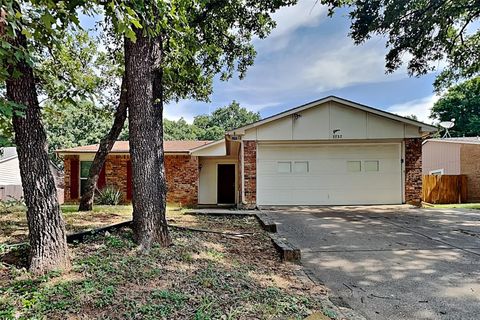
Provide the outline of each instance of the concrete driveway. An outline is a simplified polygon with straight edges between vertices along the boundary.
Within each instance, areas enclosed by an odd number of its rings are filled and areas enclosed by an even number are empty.
[[[331,289],[331,299],[334,303],[350,307],[368,319],[480,319],[480,211],[464,210],[410,209],[404,206],[388,207],[277,208],[270,209],[270,215],[278,224],[278,233],[302,251],[302,263],[310,274]]]

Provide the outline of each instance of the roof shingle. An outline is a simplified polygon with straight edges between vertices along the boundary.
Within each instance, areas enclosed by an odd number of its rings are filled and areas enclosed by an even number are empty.
[[[213,141],[188,141],[177,140],[173,141],[164,141],[164,153],[187,153],[191,150],[210,143]],[[64,149],[56,150],[57,153],[95,153],[98,149],[98,143],[93,145],[81,146],[77,147]],[[129,141],[116,141],[110,153],[129,153]]]

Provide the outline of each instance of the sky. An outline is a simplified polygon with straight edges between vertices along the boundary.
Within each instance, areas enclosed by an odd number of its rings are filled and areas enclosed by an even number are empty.
[[[254,66],[250,67],[245,78],[239,81],[238,76],[226,82],[215,80],[210,103],[187,100],[169,104],[165,108],[165,118],[176,120],[182,117],[190,123],[195,115],[208,113],[235,100],[243,107],[261,114],[263,118],[330,95],[334,95],[376,108],[402,115],[415,114],[420,121],[431,123],[430,109],[437,98],[433,92],[433,82],[436,74],[429,74],[418,78],[409,76],[404,67],[391,74],[385,74],[385,38],[374,38],[359,46],[355,46],[348,36],[350,22],[345,11],[339,11],[331,18],[327,16],[327,9],[318,4],[316,0],[299,0],[297,5],[280,9],[273,15],[278,25],[267,39],[254,39],[257,55]]]

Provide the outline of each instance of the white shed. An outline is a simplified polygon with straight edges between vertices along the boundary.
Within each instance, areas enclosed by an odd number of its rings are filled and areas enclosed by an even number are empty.
[[[8,200],[12,198],[19,199],[23,197],[23,191],[18,158],[16,147],[3,147],[0,157],[0,201],[4,200]],[[57,191],[59,202],[63,204],[63,189],[60,185],[62,180],[59,172],[57,168],[52,165],[50,165],[57,187]]]
[[[19,162],[15,147],[7,147],[2,149],[2,153],[0,156],[0,200],[8,200],[10,197],[18,199],[23,196],[22,184],[20,175]]]

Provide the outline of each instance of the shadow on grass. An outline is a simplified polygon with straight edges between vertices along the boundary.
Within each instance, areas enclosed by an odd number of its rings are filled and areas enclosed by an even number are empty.
[[[319,303],[313,296],[276,285],[273,281],[261,282],[254,274],[270,279],[284,271],[277,269],[268,250],[273,250],[269,243],[265,246],[263,237],[247,240],[225,240],[219,236],[185,231],[171,231],[175,245],[168,248],[154,247],[149,254],[139,254],[132,240],[132,232],[128,229],[123,229],[106,236],[95,236],[80,244],[71,246],[73,257],[73,270],[66,274],[51,273],[43,277],[34,278],[23,270],[16,267],[9,270],[9,278],[2,281],[0,292],[0,319],[13,319],[18,316],[25,318],[40,318],[63,319],[79,315],[86,318],[145,319],[171,318],[178,319],[203,319],[270,318],[274,319],[301,318],[315,310],[322,309]],[[257,254],[249,260],[246,256],[251,249]],[[251,241],[252,249],[240,241]]]

